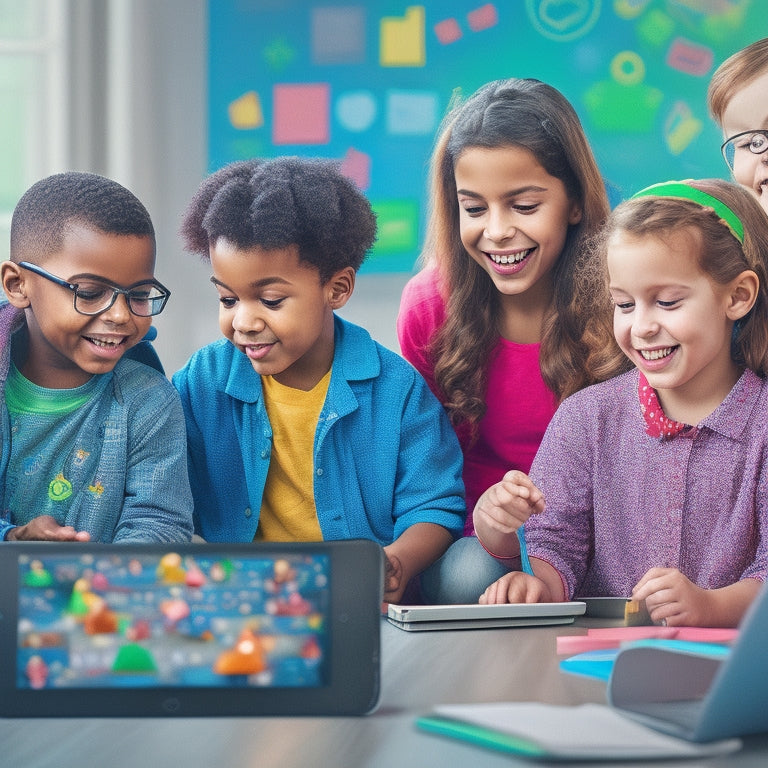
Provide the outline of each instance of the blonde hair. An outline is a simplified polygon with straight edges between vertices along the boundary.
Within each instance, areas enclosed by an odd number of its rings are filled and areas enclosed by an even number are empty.
[[[735,94],[768,70],[768,38],[762,38],[735,53],[723,62],[717,69],[710,80],[707,96],[707,102],[710,113],[718,125],[722,126],[723,115],[728,105]]]
[[[686,229],[696,234],[695,241],[699,244],[698,263],[703,272],[717,284],[725,285],[745,270],[753,270],[759,278],[758,294],[754,305],[747,315],[737,323],[732,346],[732,357],[737,364],[748,367],[763,378],[768,372],[768,228],[763,210],[750,193],[739,185],[719,179],[704,179],[685,182],[690,186],[703,191],[725,204],[739,219],[745,231],[742,245],[730,227],[709,207],[690,200],[661,196],[647,196],[632,198],[619,204],[608,218],[597,244],[604,264],[608,241],[618,230],[637,237],[666,235]]]
[[[557,89],[535,79],[509,79],[488,82],[464,102],[457,101],[446,116],[433,153],[430,174],[431,208],[423,262],[436,264],[446,302],[446,320],[433,337],[429,351],[434,364],[435,378],[444,395],[445,406],[454,424],[468,423],[474,434],[486,408],[485,399],[489,358],[499,338],[500,305],[498,293],[488,274],[468,255],[461,242],[454,167],[459,155],[469,148],[521,147],[532,153],[548,174],[562,181],[569,199],[578,202],[582,211],[581,222],[569,226],[564,246],[553,271],[554,297],[543,327],[540,357],[541,372],[546,384],[560,399],[601,377],[606,366],[604,358],[620,355],[609,324],[595,310],[592,293],[583,294],[577,287],[585,281],[578,276],[583,267],[585,242],[603,222],[609,210],[604,184],[575,109]],[[603,342],[603,353],[588,363],[591,347],[585,344],[585,335]]]

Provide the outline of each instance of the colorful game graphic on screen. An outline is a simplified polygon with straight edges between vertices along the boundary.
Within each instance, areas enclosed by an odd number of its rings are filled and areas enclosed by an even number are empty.
[[[171,551],[165,554],[68,555],[21,559],[16,686],[22,689],[89,688],[164,686],[177,687],[300,687],[324,685],[328,678],[329,559],[326,555],[252,556],[229,558],[181,556]]]

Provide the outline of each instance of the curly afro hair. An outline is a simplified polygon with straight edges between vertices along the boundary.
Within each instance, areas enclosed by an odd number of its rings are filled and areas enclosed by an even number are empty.
[[[323,283],[340,270],[350,266],[358,270],[375,239],[376,219],[368,200],[340,170],[337,162],[327,160],[282,157],[269,160],[257,159],[232,163],[214,173],[203,182],[189,204],[183,217],[181,232],[187,250],[209,259],[209,245],[223,237],[241,249],[257,247],[269,249],[298,245],[301,260],[317,268]]]
[[[79,172],[66,172],[49,176],[35,183],[22,195],[14,210],[11,223],[10,250],[11,259],[15,261],[37,261],[60,249],[68,226],[75,222],[107,234],[147,236],[155,240],[154,228],[148,211],[135,195],[116,181],[96,174]]]

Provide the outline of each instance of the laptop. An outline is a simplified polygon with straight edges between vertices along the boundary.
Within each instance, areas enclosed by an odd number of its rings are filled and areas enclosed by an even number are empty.
[[[310,544],[178,544],[4,543],[0,550],[0,717],[338,715],[365,714],[378,702],[383,554],[380,545],[370,541],[341,541]]]
[[[658,730],[696,742],[703,742],[768,731],[768,655],[765,648],[768,635],[768,588],[763,587],[741,622],[738,637],[730,651],[725,655],[706,645],[671,641],[640,641],[621,650],[615,661],[608,684],[608,697],[611,704],[623,713]]]
[[[472,604],[444,605],[405,605],[389,604],[387,618],[389,622],[401,629],[408,631],[418,631],[495,628],[552,625],[573,623],[576,617],[585,613],[586,606],[582,601],[557,602],[556,603],[494,604],[490,605]]]

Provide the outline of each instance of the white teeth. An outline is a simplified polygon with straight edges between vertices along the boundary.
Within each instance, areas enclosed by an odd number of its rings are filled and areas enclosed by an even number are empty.
[[[530,254],[533,249],[528,249],[517,254],[507,255],[488,254],[495,263],[502,265],[512,264],[521,262],[524,258]]]
[[[653,350],[639,350],[642,357],[646,360],[651,361],[660,359],[667,356],[672,353],[674,347],[668,347],[663,349]]]

